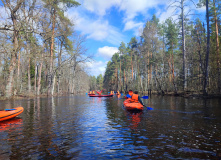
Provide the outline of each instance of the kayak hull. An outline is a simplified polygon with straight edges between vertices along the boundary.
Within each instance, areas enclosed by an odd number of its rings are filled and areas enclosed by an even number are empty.
[[[111,94],[109,95],[89,95],[89,97],[113,97],[113,95]]]
[[[138,102],[139,103],[130,103],[130,99],[128,99],[123,102],[124,106],[127,110],[132,110],[130,111],[137,110],[142,111],[144,107],[143,106],[142,104]]]
[[[15,117],[22,113],[24,109],[23,107],[16,107],[16,108],[4,110],[5,111],[0,111],[0,121],[2,121],[10,119]]]
[[[89,96],[92,95],[96,95],[94,94],[88,94]]]

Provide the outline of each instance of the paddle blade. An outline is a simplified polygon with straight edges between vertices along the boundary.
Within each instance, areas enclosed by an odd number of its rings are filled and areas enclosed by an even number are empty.
[[[147,110],[153,110],[153,108],[149,107],[147,107]]]
[[[140,98],[146,99],[150,98],[148,96],[144,96]]]

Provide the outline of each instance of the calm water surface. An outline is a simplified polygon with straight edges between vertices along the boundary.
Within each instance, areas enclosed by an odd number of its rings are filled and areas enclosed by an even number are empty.
[[[168,159],[221,159],[221,99],[216,99],[205,100],[199,99],[185,99],[180,97],[154,96],[143,102],[155,110],[145,110],[139,113],[132,113],[125,110],[122,106],[124,100],[117,97],[95,98],[84,96],[67,96],[65,97],[40,98],[24,100],[8,101],[0,101],[0,109],[13,108],[20,105],[24,107],[24,112],[16,118],[5,122],[0,122],[0,159],[85,159]]]

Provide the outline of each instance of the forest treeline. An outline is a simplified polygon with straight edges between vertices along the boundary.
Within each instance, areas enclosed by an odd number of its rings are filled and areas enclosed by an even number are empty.
[[[188,0],[179,0],[177,1],[172,1],[170,7],[174,7],[181,12],[178,20],[174,20],[171,18],[166,19],[165,22],[160,23],[158,18],[154,15],[146,23],[143,29],[140,37],[132,37],[130,41],[127,45],[123,42],[119,46],[119,52],[113,55],[111,61],[108,62],[103,81],[103,87],[109,90],[119,90],[123,92],[131,89],[141,91],[145,91],[152,90],[159,94],[171,93],[173,94],[194,93],[206,95],[211,94],[221,94],[220,58],[221,52],[220,46],[221,34],[221,24],[220,15],[221,1],[217,0],[200,0],[196,7],[206,7],[205,23],[198,18],[194,19],[189,19],[189,16],[184,13],[189,13],[189,11],[184,12]]]
[[[65,14],[68,8],[73,8],[80,5],[77,1],[73,0],[1,0],[1,13],[0,18],[1,22],[0,29],[0,83],[0,95],[6,97],[10,97],[14,95],[39,95],[43,94],[52,95],[66,93],[86,93],[89,89],[89,77],[85,72],[81,64],[87,61],[90,57],[86,55],[86,49],[84,46],[85,38],[77,33],[73,30],[73,21],[69,19]]]

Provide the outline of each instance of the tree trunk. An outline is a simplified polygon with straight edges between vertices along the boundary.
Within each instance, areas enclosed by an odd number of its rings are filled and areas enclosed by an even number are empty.
[[[18,61],[17,68],[18,66],[17,71],[17,84],[16,87],[17,85],[17,90],[19,90],[20,86],[20,71],[21,61],[20,63],[21,54],[19,50],[18,55]]]
[[[173,82],[175,93],[176,95],[177,93],[177,89],[175,81],[174,67],[174,63],[173,52],[173,47],[172,50],[172,61],[171,59],[172,63],[172,74]],[[173,45],[173,44],[172,43],[172,45]]]
[[[7,79],[7,83],[6,87],[5,96],[8,97],[6,98],[11,97],[12,93],[13,82],[14,76],[14,71],[16,64],[16,58],[18,46],[18,32],[16,31],[14,31],[13,43],[14,47],[11,55],[11,59],[9,69],[9,75]]]
[[[59,51],[58,62],[58,71],[57,84],[57,91],[59,95],[60,89],[60,84],[61,70],[61,57],[63,45],[63,41],[61,39],[60,53]]]
[[[121,90],[121,58],[120,61],[120,70],[119,77],[120,83],[119,87]]]
[[[208,81],[208,68],[209,60],[210,44],[210,36],[209,21],[209,11],[208,0],[206,0],[206,11],[207,27],[207,44],[206,57],[205,61],[206,63],[205,67],[204,80],[203,94],[206,95],[208,95],[207,87]]]
[[[131,67],[132,77],[132,81],[133,79],[133,66],[132,55],[132,51],[131,53]]]
[[[185,37],[184,22],[184,0],[181,0],[181,10],[182,26],[182,44],[183,60],[183,89],[184,91],[187,90],[187,81],[186,66],[186,55],[185,51],[186,53],[185,48]]]
[[[34,84],[34,93],[36,96],[37,87],[36,89],[37,81],[37,73],[38,69],[36,59],[35,62],[35,71]]]
[[[216,57],[217,61],[217,67],[218,79],[218,83],[217,81],[218,85],[218,93],[220,93],[221,95],[221,87],[220,72],[220,56],[219,51],[220,53],[219,46],[219,34],[217,20],[217,15],[215,5],[215,0],[213,0],[214,8],[214,15],[215,23],[216,37],[216,51],[217,59]]]
[[[50,63],[48,79],[48,95],[51,95],[52,85],[53,82],[51,81],[53,80],[52,76],[53,72],[52,74],[53,67],[53,63],[54,47],[54,43],[55,27],[55,13],[56,15],[55,10],[55,8],[53,8],[52,23],[52,31],[51,40],[50,55]]]
[[[52,86],[51,95],[54,95],[54,91],[55,83],[55,78],[56,78],[55,74],[53,74],[52,79],[53,79],[52,82]]]
[[[13,50],[11,54],[11,58],[9,68],[9,74],[7,78],[7,82],[6,86],[5,95],[8,99],[8,97],[11,97],[12,93],[13,82],[14,76],[14,70],[16,65],[16,61],[17,53],[19,49],[18,40],[19,32],[17,28],[17,20],[16,13],[21,6],[24,1],[25,0],[19,0],[13,9],[11,7],[8,1],[6,1],[6,4],[3,0],[2,2],[6,7],[10,8],[11,14],[11,18],[13,25]]]
[[[147,54],[148,58],[147,64],[148,68],[147,66],[148,72],[147,70],[148,78],[147,82],[148,80],[148,90],[150,87],[150,67],[149,62],[150,64],[149,60],[150,62],[149,58],[150,60],[149,53],[149,49]]]
[[[41,83],[41,75],[43,63],[43,60],[41,60],[38,74],[37,88],[37,95],[40,95]],[[43,54],[42,52],[42,56],[43,58]]]
[[[28,63],[28,92],[30,95],[31,91],[31,84],[30,71],[30,58],[29,56]]]
[[[152,63],[150,63],[150,74],[149,72],[150,76],[150,87],[152,85]],[[152,51],[150,54],[151,62],[152,60]],[[150,88],[150,89],[151,89],[152,88]]]

